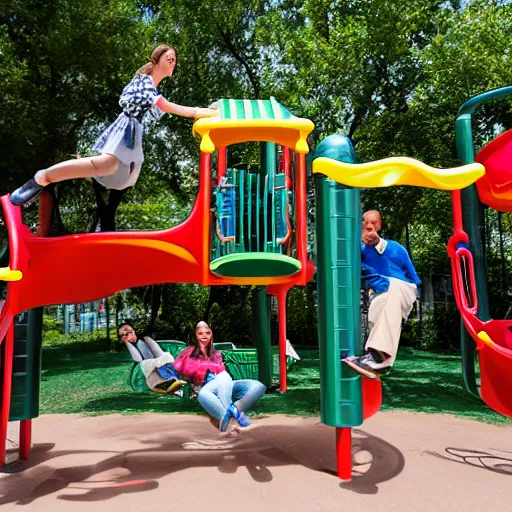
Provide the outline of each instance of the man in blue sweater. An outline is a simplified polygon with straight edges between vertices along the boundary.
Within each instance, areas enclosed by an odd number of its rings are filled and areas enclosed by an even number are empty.
[[[375,210],[364,212],[361,248],[361,261],[362,275],[373,292],[368,315],[371,328],[365,348],[366,353],[359,357],[350,357],[344,360],[351,367],[370,378],[377,378],[388,371],[394,363],[398,349],[403,319],[407,318],[418,296],[418,286],[422,285],[405,248],[396,242],[381,238],[378,234],[382,224],[380,213]]]

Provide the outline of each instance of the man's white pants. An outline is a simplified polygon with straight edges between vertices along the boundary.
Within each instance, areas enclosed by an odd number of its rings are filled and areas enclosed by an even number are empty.
[[[391,358],[390,362],[393,364],[398,350],[402,325],[402,318],[406,319],[411,311],[417,296],[417,287],[413,284],[394,278],[389,278],[390,284],[388,291],[377,295],[371,300],[368,314],[368,318],[371,328],[365,348],[367,350],[371,348],[389,355]]]

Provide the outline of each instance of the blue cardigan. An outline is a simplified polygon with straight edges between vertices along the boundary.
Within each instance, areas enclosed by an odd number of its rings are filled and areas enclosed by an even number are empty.
[[[375,290],[376,293],[384,293],[389,287],[389,281],[388,277],[393,277],[420,287],[421,283],[408,254],[405,248],[398,243],[391,240],[387,240],[387,244],[383,253],[379,254],[375,248],[361,243],[361,262],[362,276],[367,282],[369,287]]]

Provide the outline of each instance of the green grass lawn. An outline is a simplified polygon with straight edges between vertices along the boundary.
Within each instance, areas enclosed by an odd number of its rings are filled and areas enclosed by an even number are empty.
[[[196,400],[186,402],[176,397],[169,397],[151,393],[138,394],[132,391],[127,383],[128,374],[132,364],[128,353],[89,352],[84,353],[71,347],[61,347],[43,349],[43,363],[40,413],[72,413],[93,414],[157,412],[164,413],[203,413]],[[456,356],[442,356],[405,348],[400,351],[397,362],[391,373],[383,379],[384,395],[383,410],[404,410],[413,412],[446,413],[495,424],[511,423],[511,421],[490,410],[481,402],[465,391],[460,368],[460,358]],[[276,414],[315,416],[320,415],[320,384],[318,350],[297,350],[302,359],[290,368],[288,376],[289,391],[284,395],[272,392],[264,396],[256,413],[265,415]]]

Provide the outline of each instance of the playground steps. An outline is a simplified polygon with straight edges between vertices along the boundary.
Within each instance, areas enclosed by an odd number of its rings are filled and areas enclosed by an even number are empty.
[[[42,314],[38,309],[18,316],[15,325],[15,333],[10,411],[9,416],[9,421],[18,421],[37,417],[39,413],[39,390],[41,366],[41,333],[36,333],[34,328],[42,319]],[[3,382],[3,364],[0,370],[0,389]]]

